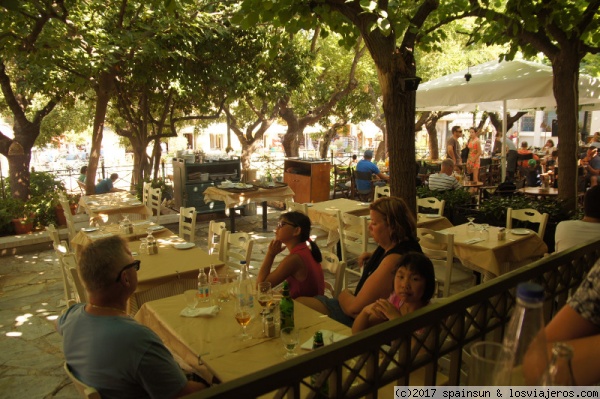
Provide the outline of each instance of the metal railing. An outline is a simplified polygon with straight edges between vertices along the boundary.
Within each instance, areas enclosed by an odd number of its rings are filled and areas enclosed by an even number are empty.
[[[440,300],[402,318],[379,325],[335,343],[256,373],[211,388],[190,396],[195,398],[228,397],[256,397],[262,395],[277,397],[317,397],[324,381],[328,381],[329,397],[357,398],[362,397],[377,397],[380,393],[393,398],[393,385],[408,385],[415,382],[413,377],[416,370],[424,369],[424,377],[415,384],[437,385],[441,364],[448,364],[447,369],[443,370],[449,385],[458,385],[466,383],[461,378],[463,350],[472,342],[483,339],[501,339],[506,324],[515,302],[515,289],[518,283],[526,281],[536,281],[545,288],[545,313],[547,320],[566,302],[567,294],[578,287],[586,274],[600,256],[600,241],[595,241],[558,253],[553,254],[512,272],[448,298]],[[319,373],[314,383],[308,377]]]

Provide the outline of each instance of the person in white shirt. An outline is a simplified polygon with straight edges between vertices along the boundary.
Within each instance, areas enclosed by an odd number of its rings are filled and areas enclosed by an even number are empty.
[[[453,190],[454,189],[460,188],[460,184],[456,178],[452,175],[454,168],[454,161],[448,158],[442,161],[441,166],[441,170],[439,173],[433,174],[429,177],[429,186],[430,190],[439,191]]]
[[[569,220],[560,222],[557,226],[555,234],[555,252],[562,251],[572,247],[594,239],[596,240],[600,239],[600,186],[595,186],[586,191],[584,199],[584,216],[582,220]]]

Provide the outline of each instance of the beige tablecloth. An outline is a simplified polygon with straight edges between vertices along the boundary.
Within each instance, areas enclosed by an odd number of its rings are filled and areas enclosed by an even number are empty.
[[[351,213],[358,216],[368,216],[370,204],[343,198],[336,199],[310,204],[308,208],[308,214],[312,224],[317,224],[322,228],[329,232],[327,246],[329,246],[339,241],[338,223],[337,216],[337,211],[339,210],[344,213]]]
[[[124,214],[135,214],[140,215],[144,219],[149,216],[152,216],[152,210],[144,205],[138,198],[127,192],[113,192],[115,193],[98,194],[94,195],[82,196],[79,201],[80,209],[84,209],[91,217],[96,217],[101,214],[110,216]],[[112,218],[111,221],[117,221],[117,218]]]
[[[547,244],[534,232],[530,230],[528,234],[524,235],[514,234],[509,230],[504,241],[497,241],[499,227],[489,227],[489,240],[471,244],[465,242],[478,237],[478,232],[473,237],[467,233],[467,223],[439,231],[454,234],[454,254],[466,266],[482,273],[487,278],[492,278],[501,275],[533,261],[541,257],[548,252]]]
[[[428,215],[419,213],[417,216],[417,227],[423,228],[427,228],[432,230],[437,231],[449,228],[453,226],[452,224],[446,217],[434,215]]]
[[[205,190],[204,193],[205,202],[216,201],[223,201],[228,209],[230,208],[254,202],[275,201],[285,202],[285,200],[294,198],[295,193],[287,186],[279,188],[267,189],[259,188],[258,190],[239,192],[232,192],[217,188],[218,187],[210,187]]]
[[[142,221],[136,221],[132,222],[134,229],[133,234],[122,234],[119,228],[119,224],[114,223],[102,226],[102,230],[90,231],[86,231],[86,228],[79,231],[71,241],[71,245],[76,252],[82,247],[87,245],[97,239],[117,234],[121,235],[129,241],[137,240],[142,237],[146,237],[148,228],[152,226],[157,226],[156,224],[146,220]],[[164,228],[153,232],[153,235],[158,238],[163,238],[176,237],[177,235],[168,229]]]
[[[188,364],[200,372],[204,371],[202,366],[208,367],[209,371],[222,381],[230,381],[274,365],[284,361],[285,350],[280,338],[262,338],[262,327],[260,315],[253,318],[247,330],[254,336],[248,341],[240,341],[237,337],[241,332],[241,328],[234,319],[234,302],[220,303],[221,311],[217,316],[190,318],[179,316],[180,311],[186,306],[183,294],[145,303],[134,318],[150,328],[159,335],[167,347]],[[348,336],[352,334],[349,328],[295,301],[295,325],[300,331],[300,344],[310,339],[316,331],[325,329]],[[304,349],[297,349],[298,354],[304,353]],[[257,302],[254,309],[260,309]]]

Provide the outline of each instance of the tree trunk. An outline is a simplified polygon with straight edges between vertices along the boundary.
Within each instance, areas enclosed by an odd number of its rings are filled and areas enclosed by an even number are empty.
[[[95,178],[98,166],[102,143],[105,118],[108,105],[114,89],[114,83],[115,73],[112,69],[111,71],[100,73],[98,86],[96,90],[96,104],[93,129],[92,142],[86,178],[86,194],[93,194],[95,191]]]
[[[564,208],[569,211],[575,211],[577,201],[578,123],[578,93],[579,61],[576,50],[570,51],[563,49],[552,63],[553,73],[553,90],[557,105],[557,111],[560,167],[559,176],[559,199],[564,201]]]

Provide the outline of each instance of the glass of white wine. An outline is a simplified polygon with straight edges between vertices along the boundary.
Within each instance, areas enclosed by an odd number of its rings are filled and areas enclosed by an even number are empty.
[[[273,300],[273,294],[272,287],[270,282],[262,282],[257,284],[257,291],[258,301],[262,308],[261,314],[264,316],[270,312],[270,307]]]
[[[299,343],[299,330],[295,328],[291,327],[287,327],[282,329],[280,334],[284,347],[287,351],[283,358],[290,359],[298,355],[294,352]]]
[[[242,341],[244,341],[252,338],[252,336],[248,334],[246,329],[252,318],[252,313],[250,307],[246,305],[243,301],[238,298],[235,302],[235,318],[238,323],[242,328],[242,333],[237,337]]]

